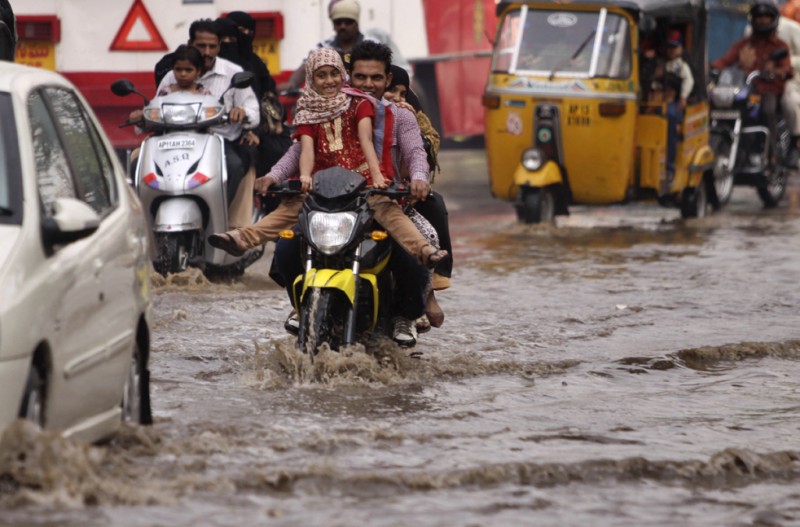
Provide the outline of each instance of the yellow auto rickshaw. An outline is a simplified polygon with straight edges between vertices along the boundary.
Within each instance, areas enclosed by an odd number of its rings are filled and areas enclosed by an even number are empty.
[[[683,218],[703,216],[710,207],[718,208],[717,191],[733,184],[728,170],[715,170],[714,154],[709,146],[709,112],[706,93],[706,9],[703,0],[497,0],[498,26],[490,75],[483,101],[486,111],[486,144],[492,195],[515,203],[520,220],[528,224],[552,220],[555,215],[568,213],[568,204],[608,204],[653,198],[663,205],[680,207]],[[677,141],[673,163],[668,163],[668,121],[663,89],[659,100],[656,69],[669,35],[678,30],[683,37],[684,58],[693,73],[694,85],[681,121],[674,119]],[[647,57],[646,47],[657,57]]]

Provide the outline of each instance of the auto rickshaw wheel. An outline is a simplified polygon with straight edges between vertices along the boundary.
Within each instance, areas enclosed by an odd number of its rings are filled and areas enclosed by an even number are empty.
[[[681,198],[680,208],[682,218],[703,218],[707,216],[708,198],[708,180],[704,177],[696,187],[684,189]]]
[[[519,220],[526,224],[549,223],[553,223],[556,210],[556,198],[553,189],[546,187],[543,188],[526,188],[521,190],[520,202],[517,206],[517,213]]]
[[[734,189],[734,178],[733,173],[729,166],[732,143],[730,137],[719,135],[712,135],[710,141],[710,145],[715,155],[713,171],[713,177],[714,195],[711,200],[713,205],[716,210],[727,204],[730,200]]]

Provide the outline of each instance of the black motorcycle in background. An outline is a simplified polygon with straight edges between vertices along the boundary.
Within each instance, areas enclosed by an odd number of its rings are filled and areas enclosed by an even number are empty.
[[[770,162],[770,132],[761,109],[761,97],[755,88],[754,81],[759,78],[768,78],[767,72],[755,71],[746,76],[738,67],[724,69],[717,73],[716,83],[710,90],[709,98],[711,103],[711,131],[710,144],[715,153],[714,181],[729,182],[716,188],[719,201],[721,205],[730,200],[734,185],[746,185],[755,187],[761,200],[766,208],[776,207],[785,193],[789,169],[787,163],[790,157],[791,143],[791,134],[785,119],[779,117],[776,129],[778,136],[775,164]],[[783,57],[775,56],[776,61]],[[731,182],[730,173],[734,176]]]

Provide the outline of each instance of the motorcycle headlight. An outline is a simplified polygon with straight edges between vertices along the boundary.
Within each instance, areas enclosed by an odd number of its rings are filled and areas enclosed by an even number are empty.
[[[727,86],[716,86],[711,91],[711,99],[712,105],[716,108],[724,109],[732,107],[736,96],[739,91],[739,87]]]
[[[531,148],[524,151],[521,157],[521,162],[524,168],[529,171],[537,171],[545,164],[545,155],[539,148]]]
[[[324,254],[332,254],[343,247],[350,239],[356,226],[357,216],[356,212],[325,213],[323,212],[314,212],[309,215],[309,233],[310,241]]]
[[[184,125],[193,124],[197,122],[198,115],[201,105],[200,103],[195,103],[191,104],[162,104],[162,115],[164,123],[170,125]]]

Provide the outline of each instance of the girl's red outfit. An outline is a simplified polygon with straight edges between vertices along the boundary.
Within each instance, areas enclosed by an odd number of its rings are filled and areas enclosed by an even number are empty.
[[[340,166],[359,173],[366,178],[369,186],[373,185],[366,159],[360,144],[358,136],[358,122],[364,118],[369,118],[375,123],[375,112],[372,102],[355,90],[348,90],[350,104],[348,108],[342,115],[324,123],[298,125],[293,138],[298,139],[303,135],[309,136],[314,140],[315,150],[315,161],[312,173],[335,166]],[[390,183],[393,179],[393,165],[391,161],[391,131],[388,137],[389,149],[384,146],[380,162],[381,170],[385,180]],[[392,128],[385,126],[390,132]]]

